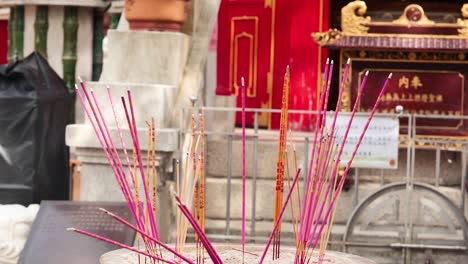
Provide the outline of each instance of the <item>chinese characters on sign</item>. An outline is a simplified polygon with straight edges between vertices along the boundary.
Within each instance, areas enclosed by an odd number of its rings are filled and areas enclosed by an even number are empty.
[[[398,118],[375,116],[369,126],[353,161],[352,167],[357,168],[374,168],[397,169],[398,165],[399,128],[399,122]],[[354,117],[346,142],[341,159],[341,165],[345,167],[359,139],[369,115],[361,115]],[[337,143],[341,144],[350,117],[350,113],[340,113],[338,117],[335,130]],[[327,120],[327,126],[331,126],[333,115],[328,113]]]
[[[403,106],[405,113],[427,115],[459,116],[464,114],[464,76],[457,72],[453,71],[430,71],[392,70],[393,77],[386,92],[382,97],[378,112],[383,113],[395,113],[395,107],[399,105]],[[383,81],[390,72],[390,70],[371,70],[362,99],[359,110],[363,112],[370,112],[374,104],[372,100],[376,100],[379,90],[375,87],[381,87]],[[439,129],[450,129],[455,130],[459,129],[462,124],[461,120],[452,119],[452,120],[428,119],[416,124],[420,127]],[[362,80],[362,74],[359,74],[359,85]],[[353,91],[353,99],[355,99],[355,91]]]

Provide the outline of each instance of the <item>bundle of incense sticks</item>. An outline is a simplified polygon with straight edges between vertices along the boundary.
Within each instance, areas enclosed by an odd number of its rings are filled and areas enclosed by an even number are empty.
[[[200,129],[197,137],[195,115],[192,116],[192,128],[190,149],[186,151],[184,175],[180,175],[180,161],[176,167],[176,188],[175,199],[180,210],[177,214],[177,232],[174,250],[160,241],[156,221],[157,202],[156,197],[157,176],[155,162],[155,151],[156,139],[154,119],[148,122],[148,147],[146,170],[142,161],[142,152],[137,132],[131,91],[127,91],[127,98],[121,96],[122,109],[125,116],[132,141],[133,159],[132,165],[124,142],[121,128],[111,92],[108,87],[107,92],[113,112],[119,139],[124,154],[127,170],[121,160],[115,144],[103,115],[97,98],[92,90],[88,93],[85,84],[81,82],[81,90],[77,87],[77,94],[109,163],[136,224],[133,225],[120,217],[104,209],[102,211],[119,222],[136,231],[145,247],[142,251],[82,230],[71,228],[69,230],[133,251],[155,263],[176,263],[185,262],[191,264],[195,262],[184,255],[184,247],[187,235],[188,225],[192,227],[196,234],[197,252],[195,263],[204,263],[205,249],[214,264],[224,263],[205,234],[204,210],[205,206],[204,164],[205,160],[205,119],[202,111],[199,119]],[[274,225],[259,263],[263,263],[270,246],[273,242],[273,260],[280,257],[280,238],[282,217],[290,200],[294,236],[296,240],[296,254],[294,263],[310,263],[314,250],[319,249],[318,264],[323,262],[339,198],[353,160],[390,81],[391,73],[384,84],[349,160],[339,180],[338,174],[342,155],[353,120],[358,108],[369,73],[365,74],[357,95],[344,135],[339,143],[336,139],[336,125],[340,108],[339,102],[332,116],[331,124],[326,124],[328,100],[333,69],[333,61],[327,61],[324,73],[324,80],[321,88],[309,169],[304,178],[305,190],[302,200],[298,184],[301,170],[297,167],[297,163],[294,145],[287,140],[288,119],[289,67],[285,73],[277,165]],[[245,191],[246,187],[245,118],[245,86],[242,78],[242,203],[242,253],[245,254]],[[345,68],[338,95],[338,103],[342,98],[350,65],[349,60]],[[173,254],[174,259],[163,258],[162,249]],[[285,176],[288,183],[288,193],[283,203]],[[290,169],[295,172],[295,177],[290,177]],[[193,214],[187,206],[193,204]],[[140,180],[143,187],[139,192]]]
[[[284,79],[283,92],[280,125],[280,135],[278,148],[278,152],[276,173],[276,184],[275,201],[274,222],[278,221],[280,212],[283,204],[284,182],[286,151],[287,134],[288,126],[288,103],[289,99],[290,77],[290,71],[288,65]],[[274,236],[273,247],[273,260],[279,258],[280,254],[280,244],[281,224],[280,220],[278,227]]]
[[[347,163],[343,175],[338,182],[338,174],[341,158],[354,117],[359,105],[368,76],[370,72],[366,72],[363,79],[356,98],[353,109],[341,142],[336,142],[336,124],[341,102],[350,65],[350,61],[348,59],[343,75],[338,96],[338,101],[331,124],[325,126],[327,101],[333,69],[333,62],[327,64],[325,72],[325,81],[323,85],[320,98],[318,118],[316,120],[316,126],[309,170],[306,180],[306,192],[303,199],[303,205],[301,211],[300,226],[296,242],[297,246],[295,263],[308,263],[314,250],[316,249],[319,241],[319,264],[323,259],[330,234],[337,206],[337,202],[340,196],[344,182],[360,145],[370,123],[379,105],[380,99],[388,86],[391,74],[384,83],[380,93],[371,112],[357,143]]]
[[[205,157],[205,122],[203,110],[199,115],[199,131],[197,132],[197,127],[195,115],[192,115],[191,122],[191,138],[190,151],[186,153],[186,164],[184,177],[181,178],[179,168],[177,168],[176,183],[176,193],[185,204],[193,204],[193,210],[194,218],[200,226],[201,230],[205,230],[204,212],[205,204],[205,171],[204,167]],[[176,249],[179,253],[183,253],[187,236],[189,222],[182,213],[181,211],[178,211],[177,216],[177,220]],[[203,241],[200,240],[200,235],[195,232],[196,254],[196,263],[204,263],[204,254]]]

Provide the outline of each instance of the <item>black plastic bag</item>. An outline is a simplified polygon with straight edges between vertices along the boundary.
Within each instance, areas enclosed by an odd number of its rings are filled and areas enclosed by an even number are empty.
[[[70,115],[71,103],[71,97],[65,83],[54,71],[43,57],[37,53],[33,53],[23,60],[7,65],[0,66],[0,204],[15,203],[26,205],[33,203],[38,203],[42,200],[58,200],[69,199],[69,190],[68,152],[65,143],[65,129]]]

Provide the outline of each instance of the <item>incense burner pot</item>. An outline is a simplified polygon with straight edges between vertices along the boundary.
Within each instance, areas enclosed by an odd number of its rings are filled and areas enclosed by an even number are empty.
[[[187,16],[187,4],[188,0],[125,0],[125,16],[129,23],[130,29],[135,30],[149,30],[172,31],[180,31],[182,25],[185,21]]]
[[[0,264],[16,264],[26,241],[33,221],[39,209],[39,205],[31,205],[27,208],[20,205],[0,205]]]
[[[138,264],[138,259],[137,254],[124,249],[110,252],[103,255],[100,260],[100,264]],[[323,263],[346,264],[375,264],[375,262],[358,256],[331,251],[327,251]],[[223,261],[224,264],[237,264],[242,263],[242,253],[238,251],[240,245],[215,245],[216,250]],[[290,264],[294,263],[296,249],[292,247],[281,246],[281,252],[280,259],[272,261],[271,253],[272,249],[271,247],[263,263],[267,264]],[[252,264],[258,263],[264,250],[264,246],[246,246],[245,263]],[[191,259],[196,259],[196,249],[194,245],[187,245],[184,251],[184,255]],[[207,253],[205,251],[205,264],[211,264],[212,262]],[[173,255],[163,251],[163,256],[169,260],[173,258]],[[316,254],[314,254],[313,259],[314,261],[318,258]]]

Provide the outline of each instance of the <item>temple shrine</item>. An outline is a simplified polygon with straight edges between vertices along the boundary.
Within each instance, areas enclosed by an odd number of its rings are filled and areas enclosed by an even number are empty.
[[[372,87],[378,87],[378,81],[392,72],[393,78],[389,88],[383,97],[379,112],[384,113],[395,113],[395,106],[402,106],[405,112],[412,114],[423,115],[461,116],[467,114],[467,91],[468,87],[465,79],[468,72],[466,66],[468,62],[468,36],[465,27],[468,17],[468,4],[463,5],[458,16],[451,17],[452,21],[435,21],[428,18],[422,6],[415,4],[411,4],[405,7],[398,18],[388,21],[376,21],[366,14],[367,6],[364,1],[354,1],[346,5],[341,11],[341,30],[331,29],[325,32],[314,34],[314,39],[319,45],[332,50],[335,57],[339,58],[340,65],[344,65],[350,58],[352,72],[348,77],[346,90],[342,102],[343,108],[349,111],[354,101],[365,71],[370,70],[372,74],[367,83]],[[435,119],[421,119],[417,124],[418,133],[433,135],[458,136],[467,136],[466,121],[458,119],[445,120]],[[371,108],[370,102],[376,98],[378,92],[374,89],[368,89],[365,96],[360,105],[360,111],[369,112]]]

